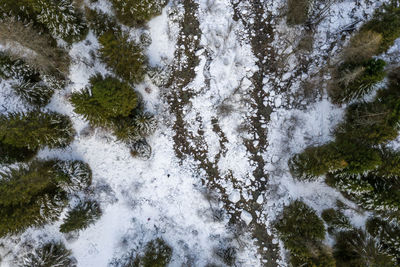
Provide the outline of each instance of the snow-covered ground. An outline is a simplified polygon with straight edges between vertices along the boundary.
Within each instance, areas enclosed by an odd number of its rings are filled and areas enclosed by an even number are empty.
[[[245,38],[249,33],[241,20],[234,20],[234,4],[239,1],[219,0],[198,0],[198,19],[201,35],[199,47],[195,52],[199,59],[195,78],[185,87],[195,94],[186,105],[183,116],[189,133],[198,133],[200,129],[208,160],[216,165],[218,175],[216,183],[224,192],[219,191],[216,200],[209,197],[207,186],[202,183],[207,176],[196,156],[180,159],[175,153],[173,124],[175,119],[164,96],[169,88],[157,87],[149,78],[136,88],[142,95],[148,110],[156,115],[160,126],[148,141],[152,148],[152,157],[147,161],[132,158],[127,147],[117,142],[111,134],[100,130],[88,131],[88,123],[74,113],[67,95],[85,87],[90,76],[97,72],[107,73],[107,68],[89,55],[98,48],[98,42],[91,32],[84,41],[73,45],[70,54],[73,59],[70,77],[71,83],[65,90],[57,92],[47,108],[70,116],[78,133],[75,141],[65,150],[41,150],[38,157],[47,158],[78,159],[89,163],[93,171],[94,196],[101,204],[103,214],[99,221],[72,237],[61,234],[58,230],[61,221],[38,229],[30,229],[21,236],[3,240],[1,267],[13,266],[12,261],[24,240],[41,241],[51,239],[62,239],[73,252],[80,267],[105,266],[115,257],[119,257],[133,249],[139,249],[150,240],[161,236],[173,249],[173,257],[170,266],[204,266],[208,263],[224,264],[215,254],[219,247],[235,246],[238,250],[237,266],[263,266],[257,245],[249,229],[237,238],[229,225],[230,216],[226,214],[217,221],[213,213],[216,209],[232,208],[246,224],[261,222],[267,226],[265,232],[274,237],[270,224],[290,200],[300,198],[319,212],[334,205],[337,198],[351,205],[337,192],[320,181],[309,183],[295,181],[288,172],[287,161],[292,155],[313,144],[322,144],[332,139],[331,132],[342,117],[344,108],[330,104],[324,92],[326,84],[321,84],[320,95],[297,109],[295,96],[301,89],[301,82],[315,75],[328,64],[326,56],[335,56],[344,42],[338,42],[342,28],[359,19],[365,20],[382,1],[338,1],[329,8],[326,16],[316,28],[313,43],[313,50],[308,56],[311,60],[308,71],[298,74],[296,67],[300,64],[291,44],[298,42],[302,31],[298,28],[289,28],[282,19],[276,18],[285,5],[285,1],[265,1],[265,16],[274,16],[275,39],[272,44],[281,57],[287,58],[279,75],[281,88],[273,88],[269,82],[278,78],[265,75],[263,89],[268,95],[264,104],[271,108],[270,120],[262,122],[268,145],[261,155],[265,163],[264,171],[268,188],[253,200],[256,179],[253,173],[257,167],[243,141],[255,137],[246,131],[247,119],[252,115],[250,91],[254,89],[251,78],[259,69],[250,42]],[[148,22],[148,31],[153,42],[145,51],[152,66],[166,67],[173,64],[179,27],[175,20],[183,9],[180,1],[171,1],[161,15]],[[23,105],[10,91],[8,82],[0,81],[0,111],[4,113],[24,109]],[[357,214],[348,214],[355,224],[361,225],[365,216]],[[396,46],[388,52],[387,57],[398,57],[400,42],[396,42]],[[92,5],[109,12],[111,7],[105,0]],[[261,208],[255,211],[246,210],[247,203],[257,202]],[[285,266],[283,252],[277,265]],[[248,12],[244,5],[241,10],[244,16]]]

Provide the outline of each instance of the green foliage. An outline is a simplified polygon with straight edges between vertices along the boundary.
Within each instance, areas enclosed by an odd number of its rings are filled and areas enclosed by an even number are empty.
[[[129,36],[122,32],[113,32],[109,31],[100,36],[99,41],[101,45],[100,52],[100,57],[103,62],[120,77],[130,83],[140,83],[143,79],[145,72],[145,61],[146,61],[141,48],[129,40]]]
[[[35,150],[31,150],[25,147],[20,148],[0,142],[0,156],[1,154],[0,160],[0,164],[11,164],[11,163],[28,161],[31,159],[36,155],[37,151]]]
[[[392,267],[396,266],[393,262],[391,257],[386,254],[381,252],[381,248],[373,238],[369,235],[363,231],[359,229],[353,229],[355,230],[343,231],[337,234],[336,239],[336,243],[334,247],[334,256],[337,262],[337,266],[350,267],[365,267],[363,266],[380,267],[384,266],[387,267]]]
[[[173,250],[163,239],[159,238],[153,240],[146,244],[144,251],[141,255],[135,255],[133,251],[120,259],[114,259],[110,264],[111,266],[116,267],[166,267],[171,259]]]
[[[24,100],[28,103],[39,107],[47,105],[50,100],[55,91],[42,82],[42,79],[39,72],[36,71],[27,64],[22,60],[14,60],[6,53],[0,51],[0,77],[7,79],[13,78],[17,80],[17,84],[13,85],[14,92]]]
[[[161,14],[162,9],[165,5],[167,1],[163,0],[111,0],[114,9],[116,14],[119,21],[129,26],[139,26],[145,23],[153,17]]]
[[[81,92],[73,93],[71,97],[71,101],[74,107],[74,111],[79,114],[83,115],[86,119],[90,121],[92,125],[99,126],[105,126],[111,123],[112,120],[121,117],[128,117],[133,110],[138,106],[138,99],[136,94],[132,88],[126,83],[120,81],[116,78],[109,76],[105,78],[98,74],[90,79],[90,87],[85,89]]]
[[[43,113],[39,111],[34,111],[26,113],[12,113],[7,115],[0,115],[0,140],[4,143],[19,148],[26,148],[30,150],[35,150],[47,146],[51,148],[63,148],[69,145],[72,141],[75,133],[70,120],[68,116],[63,115],[56,113]]]
[[[0,173],[0,236],[17,233],[31,226],[41,225],[58,219],[67,201],[68,188],[80,188],[79,184],[85,184],[87,177],[91,177],[90,169],[83,169],[89,167],[81,161],[70,161],[64,162],[52,160],[50,161],[34,161],[28,164],[21,164],[4,172]],[[77,165],[82,166],[80,171],[70,171],[71,168],[76,170]],[[76,166],[68,168],[65,166]]]
[[[347,167],[348,163],[344,159],[340,151],[337,147],[335,143],[331,143],[318,147],[310,147],[300,154],[295,155],[290,161],[289,165],[292,175],[299,179],[306,180],[311,180],[328,172],[340,169]]]
[[[44,244],[30,252],[25,255],[18,260],[17,265],[19,267],[54,267],[58,266],[67,267],[77,267],[76,260],[72,255],[71,250],[68,250],[62,242],[56,242],[52,241]]]
[[[375,217],[368,220],[366,226],[368,233],[375,238],[379,240],[380,246],[380,250],[385,253],[393,257],[394,261],[400,264],[400,226],[396,223],[394,221],[390,222],[386,220]]]
[[[141,257],[138,258],[139,266],[148,267],[166,267],[170,261],[172,256],[172,248],[162,239],[159,238],[152,241],[151,241],[146,245],[144,253]]]
[[[67,233],[73,231],[86,229],[90,225],[100,218],[102,213],[100,206],[96,201],[85,201],[80,203],[67,213],[66,217],[63,222],[63,223],[60,227],[60,232]]]
[[[115,18],[99,10],[94,10],[87,7],[85,7],[85,11],[87,22],[88,20],[88,25],[98,37],[108,32],[121,32],[122,30],[120,26],[118,24]]]
[[[384,60],[378,59],[369,59],[361,64],[347,63],[342,64],[339,68],[337,76],[335,79],[338,81],[337,88],[329,91],[332,99],[334,103],[340,103],[347,102],[354,99],[360,98],[371,92],[375,84],[381,81],[385,77],[385,73],[384,68],[386,64]]]
[[[47,27],[49,31],[54,37],[61,38],[70,43],[82,40],[85,36],[87,32],[86,26],[80,14],[75,11],[72,1],[68,0],[62,0],[58,1],[52,0],[32,0],[32,7],[36,14],[36,20],[41,23]]]
[[[327,209],[322,212],[321,216],[328,226],[328,231],[330,234],[334,233],[339,230],[347,230],[352,228],[352,227],[349,220],[341,211],[330,208],[332,209]]]
[[[295,262],[308,262],[313,260],[319,258],[314,252],[319,250],[321,253],[322,245],[322,241],[325,236],[325,229],[322,220],[317,216],[316,212],[301,201],[296,200],[284,209],[280,219],[274,224],[278,232],[280,237],[284,244],[286,249],[290,251]]]
[[[389,3],[383,5],[376,13],[375,11],[374,17],[361,28],[361,31],[373,31],[381,34],[383,38],[380,47],[379,52],[384,52],[393,45],[394,41],[400,36],[400,0],[393,0]]]

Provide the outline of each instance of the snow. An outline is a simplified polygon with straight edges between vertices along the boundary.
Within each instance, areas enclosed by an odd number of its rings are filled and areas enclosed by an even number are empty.
[[[241,216],[240,216],[243,221],[248,225],[250,224],[253,219],[252,215],[248,212],[244,210],[241,212]]]

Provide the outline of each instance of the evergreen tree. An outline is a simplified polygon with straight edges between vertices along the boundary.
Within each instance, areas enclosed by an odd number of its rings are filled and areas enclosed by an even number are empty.
[[[70,184],[70,188],[78,188],[77,183],[82,183],[82,181],[77,181],[72,177],[72,173],[67,171],[63,168],[59,168],[64,164],[59,161],[50,160],[52,161],[34,161],[28,164],[19,164],[17,167],[11,168],[7,171],[0,173],[0,236],[17,233],[24,230],[28,227],[41,225],[58,219],[67,202],[68,192],[64,189],[66,184]],[[82,174],[81,177],[86,177],[90,174]]]
[[[19,96],[25,101],[30,104],[41,107],[46,105],[49,103],[50,99],[54,93],[54,90],[47,86],[42,80],[40,73],[36,71],[23,61],[19,59],[15,60],[11,59],[10,55],[4,52],[0,52],[0,77],[7,79],[16,79],[17,83],[13,85],[14,92]]]
[[[153,17],[161,14],[162,9],[165,5],[167,1],[163,0],[111,0],[118,19],[124,24],[131,26],[139,26],[145,23]]]
[[[61,38],[70,43],[82,40],[87,33],[87,29],[85,24],[81,16],[76,11],[71,1],[69,0],[61,0],[57,1],[53,0],[31,0],[33,8],[37,15],[36,20],[46,26],[52,35],[57,38]]]
[[[143,79],[145,72],[145,58],[140,47],[129,40],[129,36],[127,34],[120,32],[113,32],[109,31],[100,36],[99,41],[101,45],[100,52],[100,57],[103,62],[120,77],[130,83],[140,83]]]
[[[81,92],[73,93],[71,97],[71,101],[74,107],[74,111],[79,114],[83,115],[86,119],[90,121],[92,125],[99,126],[108,126],[114,118],[123,117],[127,117],[138,106],[138,99],[136,94],[132,88],[126,83],[120,81],[116,78],[109,76],[104,78],[99,74],[90,78],[90,87],[85,89]]]
[[[390,221],[382,219],[376,217],[368,220],[366,226],[368,233],[372,236],[378,240],[381,246],[381,251],[387,254],[392,256],[397,263],[400,264],[400,226],[394,221]]]
[[[336,210],[332,208],[329,209],[327,209],[322,212],[321,216],[328,226],[328,233],[333,234],[338,231],[342,230],[346,230],[353,229],[349,220],[340,210]]]
[[[336,243],[334,247],[334,256],[336,260],[337,266],[360,267],[368,266],[375,267],[379,267],[383,266],[388,267],[392,267],[396,266],[393,261],[392,257],[386,254],[381,252],[381,246],[367,233],[359,229],[353,229],[355,230],[343,231],[338,233],[336,237]]]
[[[0,115],[0,140],[4,143],[19,148],[27,148],[30,150],[35,150],[44,146],[47,146],[51,148],[62,148],[68,146],[72,141],[75,133],[70,120],[68,116],[63,115],[56,113],[43,113],[39,111],[33,111],[28,113],[13,113],[6,115]]]
[[[348,164],[345,160],[340,150],[335,143],[331,143],[318,147],[309,147],[303,152],[294,156],[289,162],[290,169],[293,176],[299,179],[306,180],[311,180],[328,172],[344,168],[348,166]]]
[[[322,241],[325,237],[325,230],[323,222],[317,215],[315,211],[299,200],[296,200],[288,206],[284,208],[279,220],[275,223],[275,227],[278,231],[279,235],[285,246],[291,253],[293,262],[311,262],[318,261],[318,254],[325,255],[323,251]]]
[[[354,99],[360,98],[370,93],[376,83],[382,80],[385,76],[384,68],[386,63],[380,59],[370,59],[361,64],[347,63],[342,64],[339,68],[335,78],[338,82],[338,87],[330,91],[330,95],[332,98],[333,102],[338,103],[348,102]]]
[[[98,203],[94,201],[85,201],[80,203],[67,213],[66,217],[63,222],[63,223],[60,227],[60,232],[67,233],[73,231],[86,229],[90,225],[92,224],[101,217],[102,212]]]
[[[0,142],[0,164],[11,164],[11,163],[28,161],[33,158],[36,154],[38,150],[31,150],[25,147],[20,148]]]
[[[153,240],[146,244],[143,253],[139,254],[136,254],[135,251],[132,251],[120,259],[114,259],[110,264],[111,266],[116,267],[130,267],[134,266],[134,267],[138,266],[143,267],[167,267],[171,259],[173,250],[163,239],[159,238]]]
[[[121,27],[118,23],[115,18],[99,10],[94,10],[87,7],[85,9],[86,18],[88,22],[88,24],[91,30],[99,37],[108,32],[120,32],[122,31]]]
[[[62,242],[56,242],[52,241],[44,244],[23,256],[18,260],[17,265],[19,267],[77,267],[76,260],[72,255],[71,250],[68,250]]]
[[[385,52],[389,47],[393,45],[394,41],[400,36],[400,0],[392,0],[388,3],[383,5],[380,9],[375,12],[374,17],[361,28],[361,31],[373,31],[382,35],[383,38],[380,47],[379,52]]]

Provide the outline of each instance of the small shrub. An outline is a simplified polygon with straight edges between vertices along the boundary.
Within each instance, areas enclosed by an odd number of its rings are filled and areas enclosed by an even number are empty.
[[[382,6],[379,10],[375,12],[374,17],[361,28],[361,31],[373,31],[382,35],[382,41],[380,45],[379,51],[380,53],[384,52],[393,45],[394,41],[400,36],[400,0],[392,0],[391,2]]]
[[[60,232],[67,233],[73,231],[86,229],[90,225],[92,224],[101,217],[102,212],[98,203],[94,201],[85,201],[80,203],[67,213],[66,217],[63,222],[63,223],[60,227]]]
[[[27,148],[30,150],[35,150],[47,146],[51,148],[63,148],[69,145],[73,140],[75,132],[68,116],[63,115],[56,113],[43,113],[39,111],[34,111],[26,113],[12,113],[7,115],[0,115],[0,138],[4,144],[6,144],[20,148]]]
[[[81,92],[73,93],[71,97],[71,101],[74,107],[75,112],[84,116],[92,125],[99,126],[107,126],[113,118],[122,117],[127,117],[138,106],[138,99],[136,94],[132,88],[126,83],[120,81],[116,78],[109,76],[104,78],[99,74],[90,78],[90,86]]]
[[[120,32],[111,32],[109,31],[100,36],[99,41],[101,45],[100,52],[100,57],[103,62],[120,77],[129,82],[130,83],[139,83],[143,80],[145,72],[145,67],[144,65],[146,60],[140,47],[129,40],[129,36],[127,34]]]
[[[133,266],[148,267],[166,267],[170,261],[172,256],[172,249],[163,239],[157,238],[157,239],[150,241],[146,246],[143,253],[140,255],[135,255],[134,251],[129,253],[120,259],[114,259],[110,264],[111,266],[116,267],[129,267]]]
[[[322,220],[317,216],[316,212],[301,201],[296,200],[284,209],[280,219],[275,224],[275,228],[277,229],[279,236],[282,240],[285,246],[297,260],[308,260],[314,257],[312,252],[321,247],[321,243],[325,236],[325,229]]]
[[[60,266],[65,267],[77,267],[76,260],[72,255],[72,252],[66,248],[64,244],[60,242],[56,242],[52,241],[44,244],[23,256],[21,258],[17,263],[17,266],[22,267],[56,267]]]
[[[162,239],[159,238],[152,241],[151,241],[146,245],[145,250],[143,256],[141,256],[139,262],[139,266],[148,267],[166,267],[170,261],[172,256],[172,248]]]
[[[302,24],[306,22],[309,16],[310,8],[312,0],[288,0],[288,4],[287,23],[290,25],[295,25]]]
[[[124,24],[135,27],[136,26],[140,26],[144,24],[153,17],[161,14],[162,9],[165,5],[167,1],[163,0],[111,0],[112,4],[117,16],[118,20]]]

